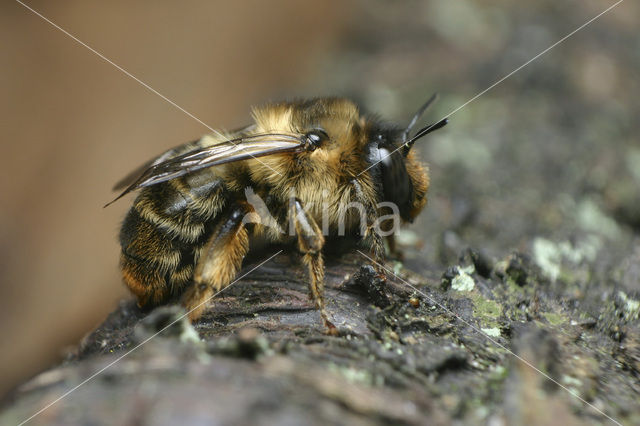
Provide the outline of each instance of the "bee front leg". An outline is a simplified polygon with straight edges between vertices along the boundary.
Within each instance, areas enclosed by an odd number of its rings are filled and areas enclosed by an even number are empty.
[[[384,273],[381,266],[384,262],[385,256],[383,237],[378,233],[374,226],[376,222],[377,216],[376,208],[371,201],[372,197],[367,197],[364,192],[362,186],[357,179],[352,179],[351,184],[354,189],[355,200],[360,203],[365,207],[366,219],[367,222],[364,234],[362,238],[364,244],[369,247],[372,257],[375,262],[373,266],[377,273],[382,277],[384,277]]]
[[[242,221],[244,216],[248,211],[247,206],[241,205],[233,208],[226,215],[222,217],[209,240],[203,248],[196,264],[193,276],[193,285],[188,289],[183,298],[183,304],[189,313],[189,318],[193,321],[199,318],[204,310],[207,300],[230,283],[240,270],[242,262],[249,249],[249,242],[248,233]]]
[[[383,271],[381,266],[385,260],[385,254],[384,241],[382,237],[376,231],[372,226],[368,226],[366,232],[364,239],[366,245],[370,247],[371,254],[376,263],[373,265],[379,274],[384,275],[382,271]]]
[[[389,257],[392,259],[402,261],[403,259],[403,253],[399,248],[396,241],[395,234],[390,232],[393,228],[394,222],[390,220],[381,223],[381,229],[387,234],[384,238],[386,242]]]
[[[303,255],[303,263],[308,267],[310,279],[309,286],[311,297],[315,304],[316,308],[320,313],[329,333],[336,334],[336,328],[329,320],[325,309],[324,292],[324,265],[322,255],[322,249],[324,245],[324,238],[320,229],[313,218],[307,215],[299,199],[295,199],[291,205],[290,214],[293,220],[298,241],[298,247]]]

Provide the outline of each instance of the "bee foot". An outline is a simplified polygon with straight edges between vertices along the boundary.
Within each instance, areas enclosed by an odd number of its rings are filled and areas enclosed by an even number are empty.
[[[211,288],[206,288],[202,289],[197,286],[192,286],[185,294],[183,298],[182,304],[187,311],[189,320],[193,322],[200,318],[206,308],[207,302],[211,297],[213,293]]]
[[[376,278],[384,282],[388,281],[387,280],[387,277],[384,270],[378,265],[373,265],[376,275]]]
[[[325,319],[324,321],[326,329],[325,330],[325,334],[331,336],[339,336],[340,332],[338,328],[332,323],[329,320]]]

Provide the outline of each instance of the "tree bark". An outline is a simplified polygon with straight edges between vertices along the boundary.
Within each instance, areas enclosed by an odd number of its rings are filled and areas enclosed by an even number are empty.
[[[601,413],[568,393],[568,389],[615,419],[638,420],[638,401],[632,393],[638,389],[639,345],[637,324],[617,318],[624,308],[620,305],[605,319],[581,319],[555,304],[553,286],[527,258],[514,256],[492,265],[472,251],[465,251],[459,264],[440,276],[434,270],[429,278],[407,271],[395,262],[396,274],[389,273],[385,282],[359,253],[354,252],[339,259],[327,259],[326,294],[328,312],[341,335],[327,335],[318,312],[314,310],[308,296],[306,272],[294,255],[283,254],[263,265],[223,291],[211,301],[202,319],[190,325],[180,307],[160,307],[148,314],[141,313],[133,301],[124,301],[95,331],[88,335],[64,364],[39,375],[15,391],[2,414],[2,422],[22,422],[59,397],[65,396],[31,420],[33,424],[336,424],[447,424],[457,421],[476,423],[503,419],[513,424],[601,422],[608,419]],[[624,328],[626,346],[614,341],[608,334],[614,327]],[[597,341],[605,345],[596,350],[584,343]],[[244,265],[248,272],[257,261]]]

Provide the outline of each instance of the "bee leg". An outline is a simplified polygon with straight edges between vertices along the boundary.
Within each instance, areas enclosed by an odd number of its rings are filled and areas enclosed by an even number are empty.
[[[362,238],[364,244],[370,248],[371,255],[375,262],[373,266],[376,271],[381,278],[385,277],[382,267],[385,258],[384,247],[384,242],[382,236],[374,229],[377,217],[376,208],[370,200],[370,199],[365,196],[362,186],[357,179],[351,179],[351,185],[353,186],[355,194],[355,200],[361,203],[365,208],[367,222],[365,232]]]
[[[193,276],[193,285],[188,289],[183,298],[183,304],[189,313],[190,320],[197,320],[205,309],[206,301],[230,283],[240,270],[242,262],[249,249],[249,242],[248,233],[242,221],[244,216],[248,211],[247,206],[241,205],[235,207],[222,218],[204,247],[196,264]]]
[[[398,248],[394,233],[390,233],[384,237],[386,241],[387,249],[389,257],[396,260],[403,261],[403,255],[402,251]],[[387,233],[391,230],[394,224],[393,221],[386,221],[381,224],[381,227],[384,232]]]
[[[367,227],[367,234],[365,239],[370,247],[371,254],[377,265],[373,265],[380,273],[381,269],[380,265],[384,262],[385,257],[384,242],[383,238],[371,227]]]
[[[324,238],[320,229],[313,218],[306,214],[299,199],[295,199],[291,206],[290,214],[293,220],[298,241],[298,247],[303,255],[303,263],[308,267],[310,279],[309,286],[311,297],[315,304],[316,308],[320,313],[329,334],[336,334],[337,330],[328,318],[325,308],[324,293],[324,265],[322,255],[322,249],[324,245]]]

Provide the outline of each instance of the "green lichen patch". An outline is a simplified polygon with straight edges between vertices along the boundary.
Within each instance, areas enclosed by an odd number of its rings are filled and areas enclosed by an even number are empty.
[[[567,318],[560,314],[555,313],[551,312],[543,312],[542,315],[547,321],[550,325],[555,326],[557,326],[567,322]]]
[[[451,289],[460,292],[469,292],[473,290],[475,286],[475,281],[471,274],[475,272],[474,265],[464,267],[460,266],[454,266],[447,269],[442,278],[442,287],[445,289]]]
[[[556,242],[540,237],[535,238],[532,244],[533,259],[536,264],[541,270],[545,277],[552,282],[559,280],[565,283],[573,283],[588,279],[589,272],[588,265],[595,260],[599,250],[602,246],[602,239],[595,234],[589,234],[576,243],[565,241]]]
[[[502,314],[502,307],[498,302],[485,298],[478,292],[474,292],[469,296],[473,302],[473,313],[483,327],[491,329],[499,328],[499,324],[498,320]]]
[[[481,330],[486,334],[489,336],[494,337],[500,337],[501,333],[499,328],[495,327],[493,328],[482,328]]]
[[[464,272],[460,272],[451,282],[451,289],[461,292],[466,292],[474,290],[475,282],[471,276]]]
[[[634,299],[628,296],[623,292],[619,290],[618,297],[624,302],[623,309],[623,315],[626,321],[637,320],[640,316],[640,301]]]

